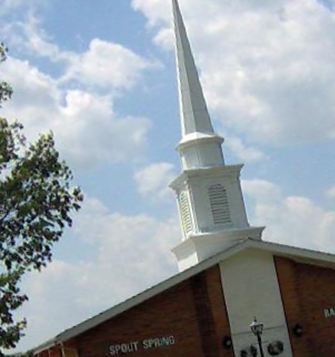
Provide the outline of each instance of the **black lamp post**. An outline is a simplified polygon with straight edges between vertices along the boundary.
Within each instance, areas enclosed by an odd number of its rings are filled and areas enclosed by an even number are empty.
[[[264,353],[262,347],[262,343],[261,336],[263,331],[263,327],[264,327],[263,323],[257,321],[256,317],[255,317],[253,322],[250,324],[250,328],[253,333],[257,338],[260,352],[261,357],[264,357]]]

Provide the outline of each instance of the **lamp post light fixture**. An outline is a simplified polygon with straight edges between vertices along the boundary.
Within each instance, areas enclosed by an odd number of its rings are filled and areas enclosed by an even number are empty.
[[[256,317],[255,317],[253,322],[250,324],[250,328],[252,332],[257,338],[261,357],[264,357],[264,353],[262,347],[262,343],[261,336],[263,332],[263,327],[264,327],[263,323],[257,321]]]

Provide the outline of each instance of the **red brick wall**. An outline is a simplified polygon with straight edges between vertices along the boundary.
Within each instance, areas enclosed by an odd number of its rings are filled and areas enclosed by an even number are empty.
[[[281,292],[289,330],[294,357],[330,357],[335,356],[335,317],[326,319],[324,313],[324,309],[335,306],[335,270],[305,264],[297,263],[291,260],[276,256],[275,260]],[[296,337],[292,332],[292,327],[298,323],[303,326],[304,332],[302,337]]]
[[[108,357],[109,346],[124,343],[139,341],[139,347],[141,341],[150,338],[169,336],[174,336],[175,344],[171,346],[144,350],[141,346],[137,352],[125,354],[129,356],[162,357],[184,357],[188,356],[197,357],[233,357],[232,350],[227,351],[222,346],[222,340],[224,336],[230,335],[229,327],[221,285],[219,267],[215,266],[189,279],[135,307],[77,337],[75,341],[70,341],[76,344],[80,356],[89,357]]]

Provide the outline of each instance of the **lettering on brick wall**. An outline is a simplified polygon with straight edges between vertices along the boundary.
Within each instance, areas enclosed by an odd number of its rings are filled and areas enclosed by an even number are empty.
[[[324,309],[324,314],[325,318],[328,318],[335,317],[335,307],[332,307]]]
[[[159,337],[146,339],[142,341],[133,341],[125,343],[118,344],[114,344],[109,346],[109,356],[114,356],[126,354],[135,353],[141,350],[147,350],[165,347],[171,346],[175,344],[175,336],[167,336],[165,337]]]

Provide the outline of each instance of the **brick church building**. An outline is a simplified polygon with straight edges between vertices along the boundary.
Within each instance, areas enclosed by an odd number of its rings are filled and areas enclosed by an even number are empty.
[[[178,145],[178,150],[182,164],[182,173],[170,184],[176,195],[182,231],[182,241],[172,250],[178,261],[180,273],[114,307],[63,332],[35,349],[33,354],[38,357],[97,357],[118,356],[141,357],[243,357],[252,356],[313,357],[335,357],[335,255],[262,241],[263,227],[249,226],[240,184],[240,172],[243,165],[225,165],[222,149],[223,138],[216,134],[212,125],[177,0],[173,0],[173,7],[176,41],[177,66],[181,113],[182,138]],[[255,318],[263,323],[258,335],[252,332],[250,326]]]

